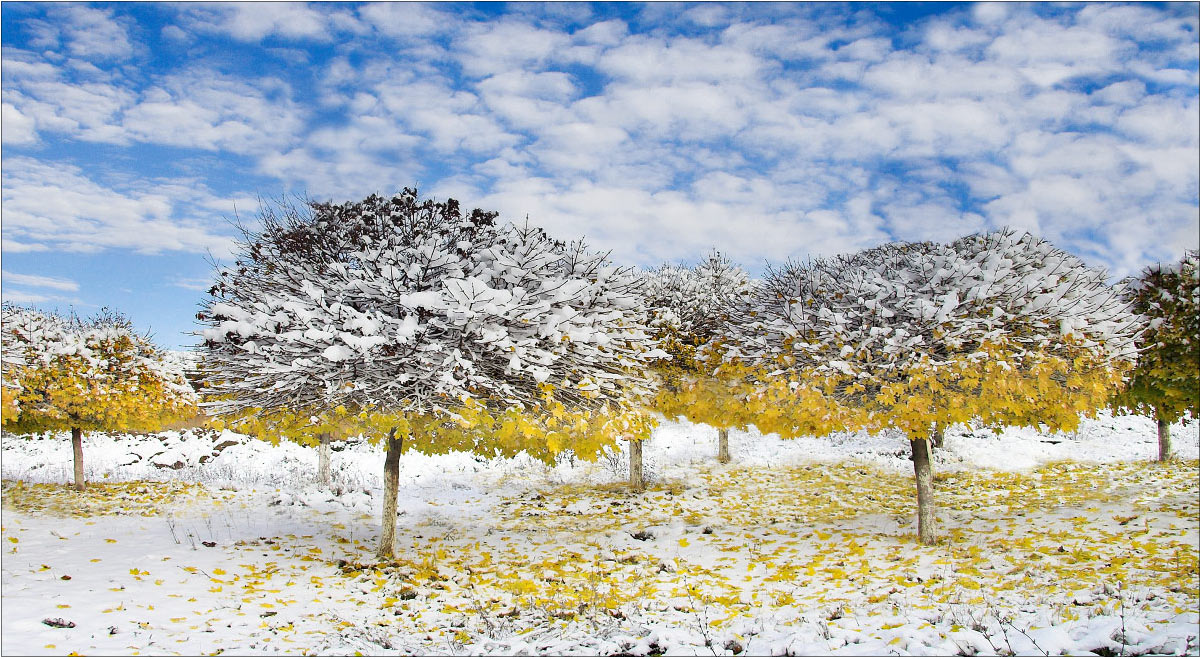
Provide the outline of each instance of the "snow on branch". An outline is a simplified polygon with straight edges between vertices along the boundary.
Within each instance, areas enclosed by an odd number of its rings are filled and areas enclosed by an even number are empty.
[[[19,431],[77,427],[102,430],[123,430],[149,428],[193,411],[197,397],[185,377],[182,362],[155,346],[147,336],[137,334],[126,317],[107,309],[86,320],[5,304],[2,311],[3,355],[4,422]]]
[[[920,362],[936,365],[973,352],[990,342],[1005,340],[1027,351],[1062,352],[1070,346],[1083,347],[1112,360],[1133,360],[1139,323],[1118,288],[1107,284],[1105,271],[1088,268],[1080,259],[1034,236],[1007,230],[988,234],[967,236],[951,243],[894,243],[852,254],[788,265],[772,271],[728,329],[738,338],[735,356],[751,363],[791,369],[800,367],[835,370],[859,377],[876,377],[902,372]]]
[[[536,227],[497,226],[496,214],[477,210],[464,215],[456,202],[421,201],[412,189],[389,199],[373,196],[361,202],[309,205],[305,212],[268,213],[263,232],[248,235],[236,264],[221,273],[200,316],[209,366],[205,389],[211,410],[220,415],[249,409],[350,406],[423,411],[470,397],[497,409],[538,405],[548,384],[562,403],[592,408],[646,394],[651,383],[642,375],[644,362],[652,357],[637,276],[580,243],[558,242]]]

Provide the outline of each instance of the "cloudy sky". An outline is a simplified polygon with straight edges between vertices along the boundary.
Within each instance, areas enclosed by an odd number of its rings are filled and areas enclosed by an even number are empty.
[[[943,239],[1004,226],[1033,231],[1120,277],[1197,245],[1199,217],[1198,4],[605,4],[66,4],[2,4],[3,298],[8,301],[89,313],[106,304],[124,311],[168,348],[192,344],[193,317],[213,272],[210,259],[230,259],[235,218],[253,224],[261,200],[298,195],[339,202],[416,185],[421,192],[545,226],[564,239],[583,236],[624,264],[694,261],[714,245],[758,275],[767,263],[854,250],[892,240]]]

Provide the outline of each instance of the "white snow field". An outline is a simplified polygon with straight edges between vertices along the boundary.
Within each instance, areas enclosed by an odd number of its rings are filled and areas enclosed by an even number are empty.
[[[528,459],[403,455],[397,562],[379,565],[373,559],[382,485],[382,448],[352,441],[333,455],[334,487],[317,485],[315,450],[291,444],[273,446],[244,436],[193,431],[84,439],[89,492],[70,490],[71,456],[68,436],[3,437],[2,653],[6,655],[134,654],[295,654],[714,655],[1199,654],[1199,425],[1173,426],[1178,460],[1155,464],[1155,423],[1144,418],[1101,416],[1071,434],[953,429],[934,459],[942,544],[926,548],[915,542],[912,474],[905,440],[857,435],[785,441],[756,433],[731,432],[732,464],[715,464],[716,430],[706,426],[665,421],[644,449],[654,485],[642,494],[627,490],[623,456],[589,463],[567,459],[550,468]]]

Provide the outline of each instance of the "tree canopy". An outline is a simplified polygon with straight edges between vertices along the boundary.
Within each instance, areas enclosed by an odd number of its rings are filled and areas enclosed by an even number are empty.
[[[1080,259],[1030,234],[1002,231],[965,237],[950,243],[895,243],[839,257],[789,264],[772,272],[742,314],[734,357],[782,376],[800,375],[840,403],[866,412],[860,423],[871,429],[897,428],[916,438],[929,436],[933,425],[975,420],[994,426],[1044,424],[1053,428],[1074,428],[1081,413],[1098,409],[1135,356],[1136,319],[1118,289],[1107,284],[1105,272],[1087,267]]]
[[[657,363],[657,372],[664,382],[655,400],[655,408],[669,417],[682,416],[694,422],[709,424],[722,430],[734,427],[745,427],[756,419],[746,403],[751,390],[740,374],[722,366],[718,348],[725,336],[725,330],[737,300],[751,291],[752,285],[747,273],[715,249],[693,268],[665,264],[648,273],[645,291],[651,315],[651,329],[661,347],[670,357]]]
[[[645,363],[661,354],[651,349],[638,279],[630,269],[613,266],[606,255],[589,251],[584,244],[559,242],[534,226],[497,225],[496,214],[477,210],[463,214],[457,202],[422,200],[409,189],[396,196],[339,204],[317,203],[266,215],[263,232],[247,235],[237,264],[221,271],[201,317],[210,374],[205,387],[214,414],[233,414],[297,408],[345,409],[352,414],[376,414],[384,425],[403,417],[423,428],[439,428],[437,444],[446,447],[493,441],[493,447],[507,452],[538,436],[544,457],[554,448],[567,449],[571,441],[543,431],[562,423],[566,408],[609,420],[595,428],[623,425],[643,434],[650,431],[633,402],[651,394],[653,383],[645,374]],[[471,437],[457,437],[467,414],[473,418]],[[439,421],[417,420],[433,414]]]
[[[184,376],[181,364],[154,345],[147,337],[136,333],[127,318],[106,310],[86,320],[9,305],[3,306],[3,334],[5,349],[3,368],[3,425],[12,432],[76,429],[87,430],[157,430],[162,425],[194,413],[196,397]]]
[[[1168,424],[1179,420],[1187,413],[1196,418],[1199,412],[1199,305],[1198,250],[1186,253],[1180,261],[1170,266],[1157,265],[1145,269],[1139,277],[1127,280],[1124,293],[1143,320],[1143,332],[1140,337],[1138,363],[1125,387],[1113,400],[1116,409],[1154,417],[1161,426],[1161,459],[1168,458]]]

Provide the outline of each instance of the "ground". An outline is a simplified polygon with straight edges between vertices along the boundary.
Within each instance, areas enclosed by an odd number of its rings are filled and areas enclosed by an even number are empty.
[[[194,432],[85,440],[91,486],[83,496],[69,488],[70,446],[65,436],[3,437],[3,654],[368,654],[405,653],[580,654],[1198,654],[1198,424],[1174,427],[1181,460],[1155,464],[1155,425],[1146,419],[1105,416],[1071,434],[955,429],[935,460],[941,544],[927,548],[915,543],[913,482],[903,439],[857,435],[787,441],[753,432],[732,432],[733,464],[716,465],[716,430],[667,421],[645,448],[654,486],[639,494],[623,487],[621,454],[594,464],[568,460],[549,468],[525,459],[485,459],[464,454],[404,457],[396,562],[374,561],[383,451],[357,442],[334,454],[334,487],[313,483],[316,459],[311,448]]]

